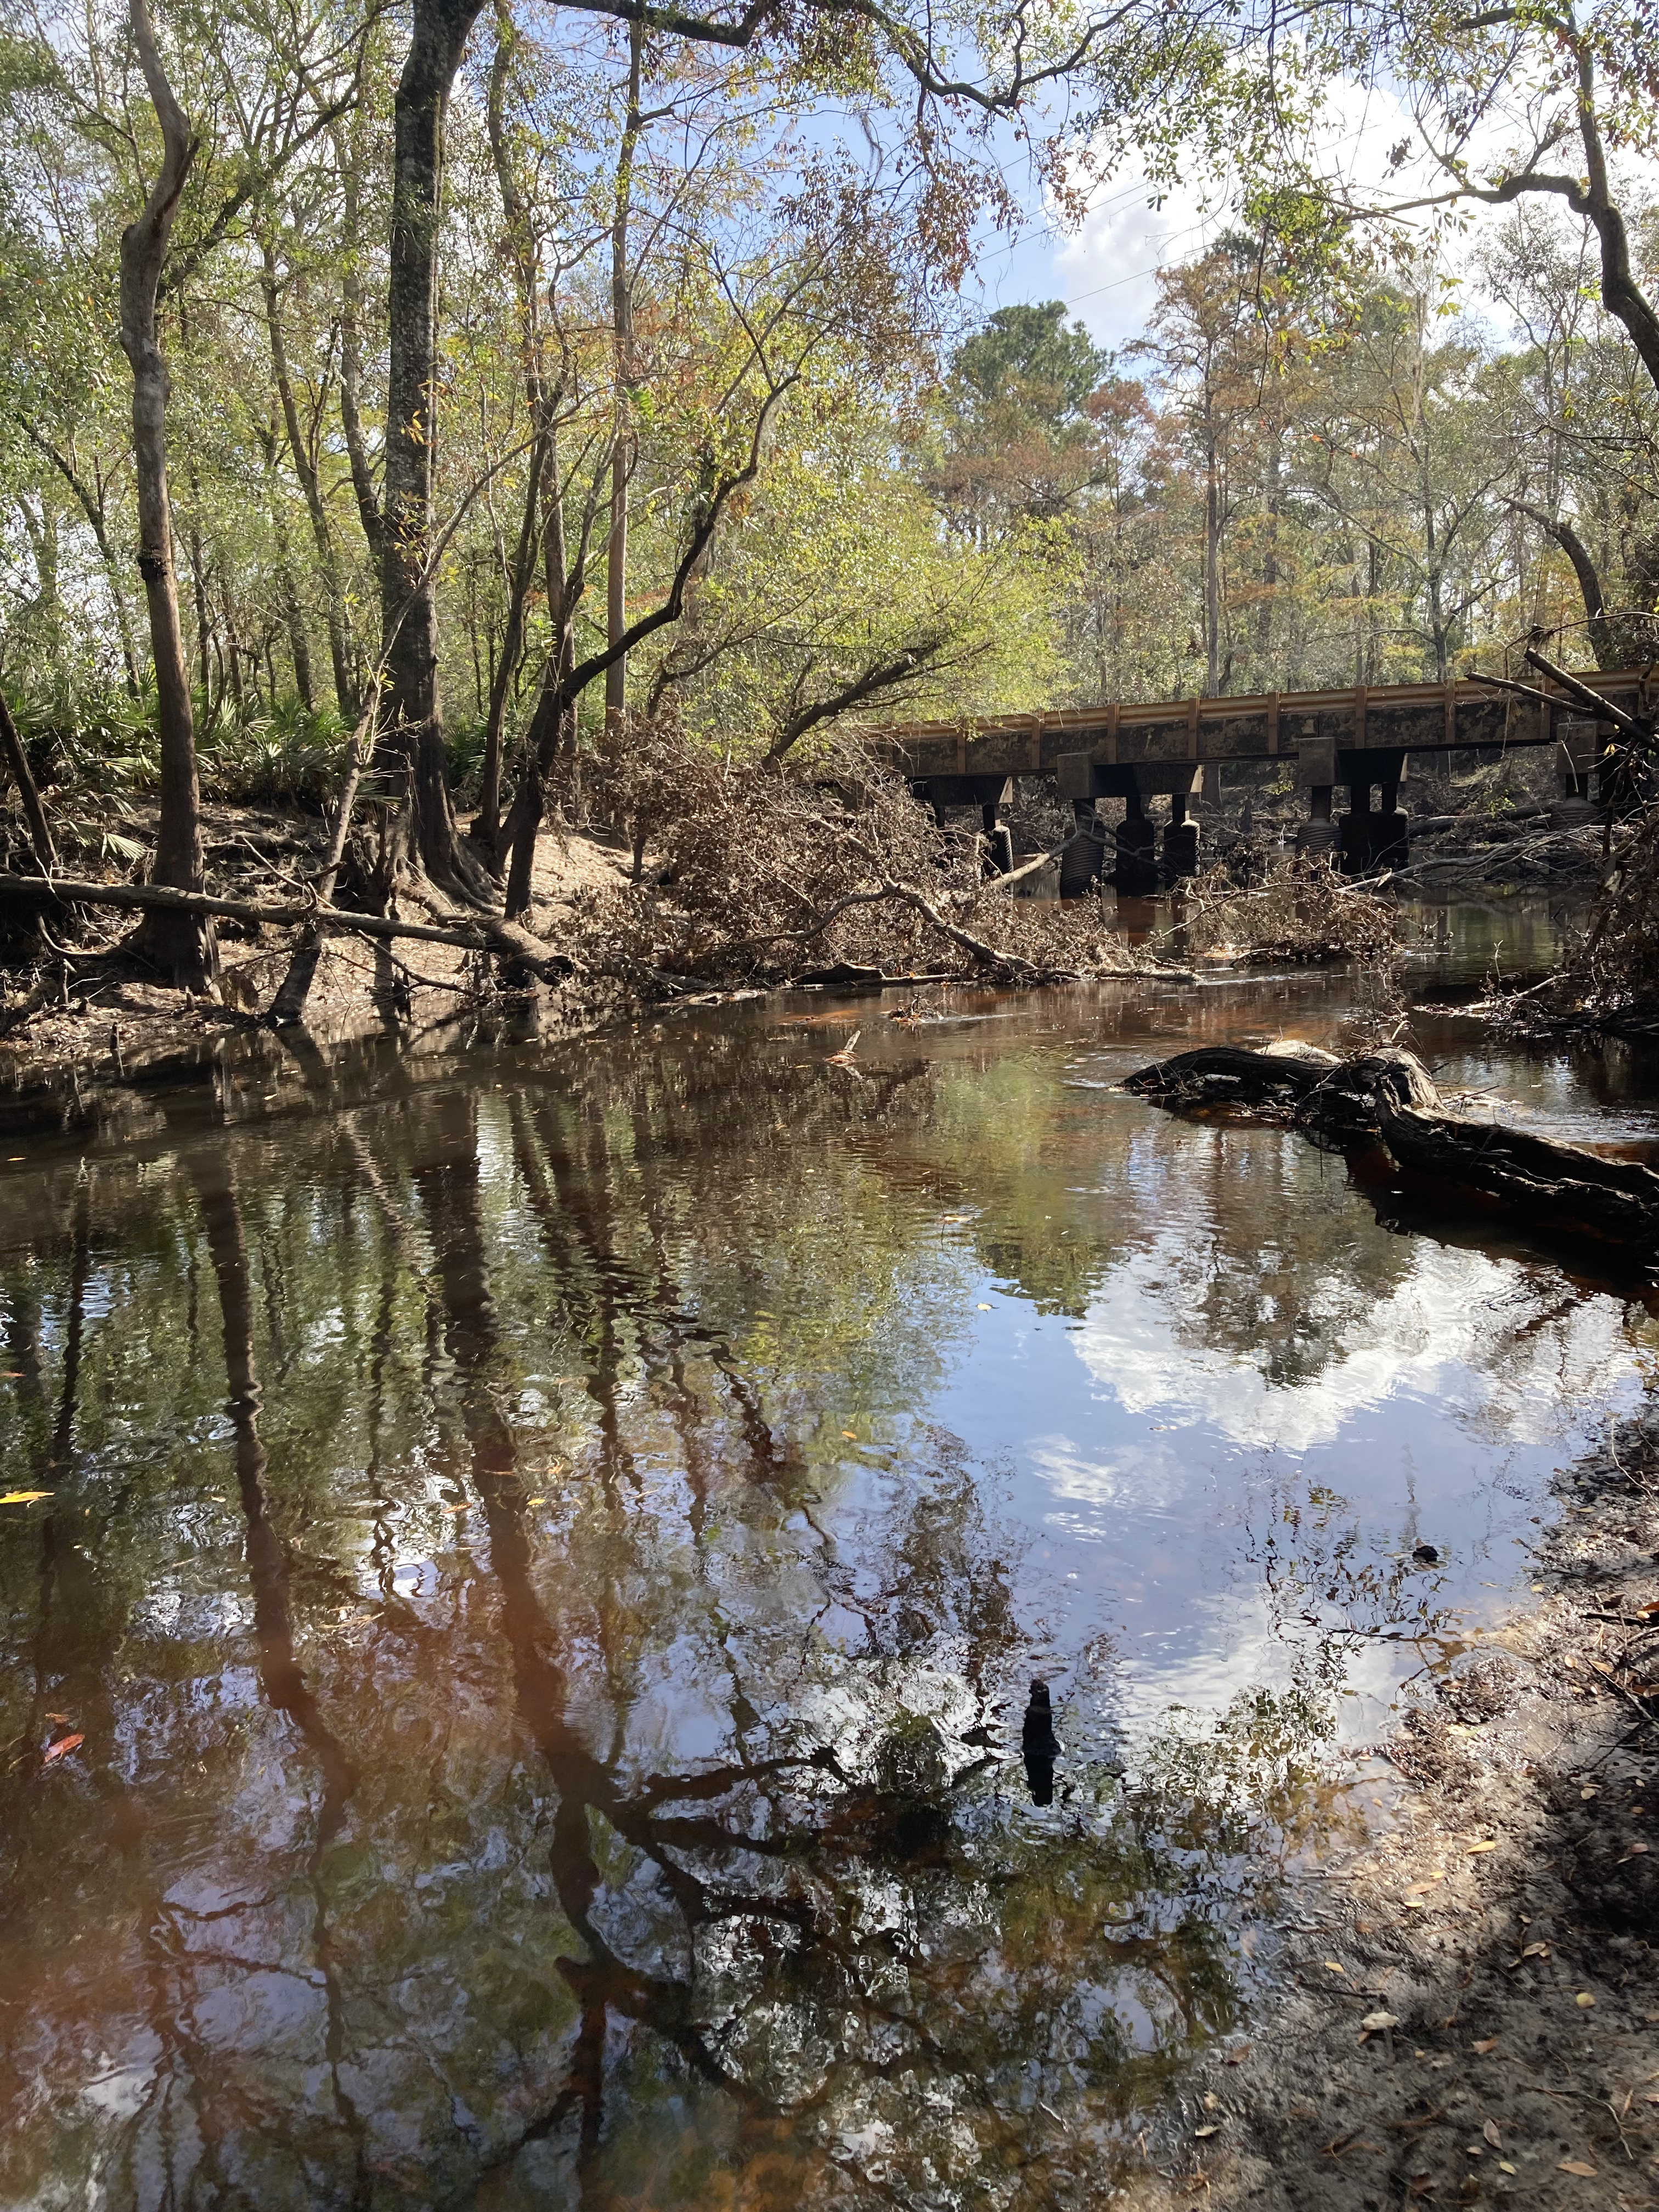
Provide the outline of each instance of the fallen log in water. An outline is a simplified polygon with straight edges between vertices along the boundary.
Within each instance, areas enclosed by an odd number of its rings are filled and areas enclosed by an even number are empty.
[[[1228,1046],[1185,1052],[1128,1076],[1123,1088],[1177,1111],[1227,1107],[1296,1127],[1315,1142],[1350,1152],[1380,1142],[1391,1158],[1404,1188],[1454,1195],[1467,1206],[1514,1214],[1547,1231],[1594,1238],[1659,1257],[1659,1173],[1638,1163],[1610,1159],[1584,1147],[1541,1137],[1493,1121],[1446,1113],[1432,1080],[1414,1054],[1392,1048],[1340,1060],[1311,1046],[1284,1045],[1260,1052]]]

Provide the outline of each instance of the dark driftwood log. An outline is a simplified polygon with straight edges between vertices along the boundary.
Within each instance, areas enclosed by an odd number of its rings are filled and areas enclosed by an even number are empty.
[[[1380,1115],[1381,1132],[1389,1151],[1410,1181],[1452,1186],[1494,1208],[1516,1213],[1554,1232],[1589,1236],[1659,1256],[1659,1173],[1638,1163],[1607,1159],[1583,1147],[1551,1140],[1501,1125],[1385,1104]]]
[[[1589,1150],[1492,1122],[1444,1113],[1432,1080],[1413,1054],[1387,1049],[1340,1061],[1308,1050],[1261,1052],[1224,1046],[1186,1052],[1130,1075],[1122,1087],[1175,1109],[1226,1105],[1291,1123],[1316,1141],[1349,1150],[1382,1139],[1407,1187],[1455,1192],[1465,1203],[1514,1214],[1547,1231],[1597,1238],[1650,1256],[1659,1256],[1659,1173],[1640,1164],[1607,1158]]]
[[[1206,1047],[1182,1053],[1127,1077],[1122,1087],[1170,1107],[1188,1109],[1226,1105],[1262,1109],[1281,1119],[1291,1118],[1303,1100],[1342,1065],[1334,1056],[1309,1047],[1294,1053],[1271,1053],[1231,1047]]]

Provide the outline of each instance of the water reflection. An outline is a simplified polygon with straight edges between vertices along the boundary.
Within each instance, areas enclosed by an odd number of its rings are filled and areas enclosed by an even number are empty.
[[[10,1168],[0,1263],[0,1444],[15,1487],[49,1493],[0,1517],[5,1653],[4,2193],[13,2202],[687,2205],[1094,2204],[1161,2081],[1246,2001],[1240,1929],[1274,1906],[1285,1862],[1353,1819],[1332,1747],[1425,1650],[1498,1603],[1539,1486],[1575,1437],[1632,1389],[1648,1341],[1645,1307],[1532,1258],[1389,1234],[1336,1164],[1273,1132],[1194,1131],[1100,1087],[1181,1021],[1237,1034],[1345,1018],[1327,983],[1134,1012],[1107,997],[950,1001],[951,1021],[866,1029],[853,1068],[830,1062],[842,1032],[748,1012],[408,1080],[314,1118],[213,1127],[183,1098],[128,1146]]]

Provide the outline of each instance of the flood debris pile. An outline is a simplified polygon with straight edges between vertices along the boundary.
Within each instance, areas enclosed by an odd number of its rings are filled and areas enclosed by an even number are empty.
[[[1612,1158],[1492,1120],[1447,1112],[1431,1077],[1413,1054],[1398,1048],[1378,1048],[1342,1059],[1305,1043],[1288,1042],[1259,1051],[1228,1046],[1185,1052],[1128,1076],[1123,1088],[1172,1109],[1237,1113],[1293,1126],[1316,1143],[1352,1154],[1382,1150],[1394,1177],[1406,1190],[1453,1198],[1463,1208],[1513,1215],[1548,1233],[1594,1238],[1649,1257],[1659,1253],[1659,1173],[1638,1163]]]
[[[1509,1026],[1539,1034],[1581,1030],[1634,1036],[1659,1036],[1659,968],[1654,951],[1659,945],[1659,806],[1653,806],[1619,834],[1611,866],[1591,909],[1587,924],[1559,969],[1541,983],[1498,1002],[1495,1010]]]
[[[1015,982],[1131,972],[1142,967],[1092,900],[1066,906],[1014,898],[1015,877],[986,875],[981,840],[942,828],[901,778],[875,763],[856,740],[830,736],[799,769],[759,763],[727,764],[665,722],[629,732],[626,780],[616,787],[619,817],[635,855],[635,881],[598,899],[586,915],[578,957],[651,985],[732,987],[793,981],[875,981],[883,975],[980,976]]]
[[[1304,963],[1395,957],[1400,946],[1395,905],[1375,892],[1345,884],[1324,857],[1307,853],[1274,864],[1260,880],[1240,880],[1240,866],[1223,865],[1194,879],[1184,894],[1188,942],[1195,954]]]
[[[391,903],[373,896],[373,821],[325,833],[313,819],[285,838],[275,820],[216,812],[207,892],[191,896],[118,878],[117,863],[85,860],[47,885],[38,868],[0,872],[0,1034],[9,1045],[88,1064],[105,1056],[112,1017],[146,1031],[181,1018],[321,1021],[329,1026],[444,1019],[535,995],[560,1026],[585,1026],[639,1002],[803,981],[873,985],[887,976],[1024,984],[1146,971],[1158,963],[1131,951],[1094,899],[1067,907],[1016,896],[1021,879],[986,875],[982,839],[947,828],[853,739],[830,736],[800,762],[729,763],[662,718],[647,727],[631,720],[581,797],[592,833],[556,825],[541,842],[529,911],[516,922],[495,911],[457,908],[430,884],[411,879]],[[157,904],[214,915],[220,964],[215,991],[193,1000],[167,988],[123,933]]]

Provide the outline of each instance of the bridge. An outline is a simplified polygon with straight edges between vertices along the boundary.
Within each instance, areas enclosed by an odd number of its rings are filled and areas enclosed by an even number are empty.
[[[1188,811],[1195,790],[1216,797],[1221,764],[1292,762],[1295,787],[1307,794],[1308,817],[1297,830],[1297,850],[1331,853],[1350,873],[1405,859],[1409,826],[1398,799],[1410,756],[1553,746],[1564,819],[1587,820],[1612,799],[1605,754],[1614,728],[1541,676],[1534,680],[1543,702],[1492,690],[1477,679],[1103,706],[1051,712],[888,725],[872,733],[872,748],[937,808],[977,805],[1005,867],[1012,848],[996,818],[1017,775],[1050,777],[1090,836],[1061,856],[1061,894],[1084,893],[1103,872],[1105,831],[1096,808],[1099,799],[1122,799],[1125,818],[1114,829],[1118,888],[1149,890],[1159,878],[1193,873],[1198,866],[1198,827]],[[1626,671],[1586,677],[1598,692],[1630,713],[1645,708],[1645,672]],[[1148,811],[1149,800],[1169,800],[1161,824]],[[1334,812],[1336,787],[1347,791],[1347,811]]]

